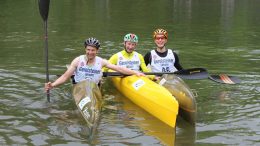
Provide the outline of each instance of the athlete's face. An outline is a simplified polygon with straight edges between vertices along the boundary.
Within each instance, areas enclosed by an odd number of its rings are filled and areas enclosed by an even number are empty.
[[[156,44],[158,48],[163,48],[167,42],[167,40],[164,35],[156,35],[155,39],[154,40],[154,41]]]
[[[135,50],[137,43],[132,42],[128,41],[127,41],[124,43],[125,49],[128,53],[131,53]]]
[[[95,58],[97,53],[98,53],[98,49],[96,47],[88,46],[86,48],[86,55],[89,60],[90,58],[90,60]]]

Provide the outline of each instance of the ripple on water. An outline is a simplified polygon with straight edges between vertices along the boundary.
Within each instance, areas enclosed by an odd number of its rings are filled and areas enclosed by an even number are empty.
[[[49,143],[46,141],[50,138],[48,136],[41,134],[34,134],[36,135],[32,135],[28,137],[31,141],[32,144],[37,145],[46,145]]]
[[[225,94],[225,100],[220,100],[208,101],[208,104],[203,107],[199,107],[199,109],[203,109],[208,112],[200,116],[208,119],[202,119],[208,122],[201,122],[197,124],[198,140],[197,139],[198,144],[203,143],[211,144],[218,143],[230,145],[254,145],[258,138],[259,140],[259,133],[260,129],[258,128],[260,125],[260,109],[258,95],[255,95],[254,91],[255,90],[251,89],[247,92],[243,92],[243,94],[239,93]],[[241,85],[240,88],[245,89],[252,88],[245,86]],[[205,132],[209,136],[203,136]],[[244,95],[247,94],[247,96]]]
[[[39,130],[35,127],[30,125],[23,125],[21,126],[15,128],[15,129],[25,132],[31,132]]]
[[[9,138],[14,142],[12,143],[25,144],[28,142],[25,138],[22,137],[24,136],[10,136]]]

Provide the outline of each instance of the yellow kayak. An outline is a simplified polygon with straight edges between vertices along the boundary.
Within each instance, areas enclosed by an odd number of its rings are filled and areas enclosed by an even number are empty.
[[[114,77],[113,76],[112,81],[115,86],[120,92],[134,103],[158,119],[172,127],[176,127],[176,120],[178,113],[179,105],[175,98],[174,99],[172,95],[167,89],[145,77],[129,76],[125,77]]]

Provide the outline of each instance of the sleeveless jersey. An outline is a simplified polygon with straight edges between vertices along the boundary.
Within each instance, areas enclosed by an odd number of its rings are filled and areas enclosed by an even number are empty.
[[[173,53],[171,49],[168,49],[168,51],[166,57],[162,57],[158,56],[156,52],[154,51],[156,50],[152,50],[151,53],[151,59],[152,57],[151,66],[151,70],[154,72],[173,72],[177,71],[177,70],[174,65],[175,61],[175,58]]]
[[[80,60],[76,70],[74,78],[76,83],[84,80],[88,79],[98,84],[101,79],[103,74],[102,71],[102,58],[101,58],[97,56],[95,58],[95,63],[92,65],[87,65],[86,58],[85,60],[85,55],[81,55],[80,57],[79,55],[79,60]]]
[[[125,58],[121,52],[117,53],[118,56],[117,65],[125,67],[129,69],[139,71],[140,69],[141,62],[137,52],[132,52],[134,53],[132,58],[130,59]]]

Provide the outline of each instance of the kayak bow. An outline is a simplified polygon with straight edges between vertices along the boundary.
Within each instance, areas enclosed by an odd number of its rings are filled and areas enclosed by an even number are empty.
[[[195,125],[196,119],[197,109],[196,100],[194,95],[190,88],[188,86],[182,79],[174,75],[170,75],[167,74],[163,75],[161,80],[159,84],[163,86],[175,97],[179,104],[179,115],[188,122],[192,125]]]
[[[162,86],[156,83],[145,77],[129,76],[125,77],[113,77],[112,80],[115,86],[123,95],[129,99],[134,103],[158,119],[172,127],[175,127],[176,123],[176,119],[178,114],[178,110],[179,106],[177,101],[176,100],[169,91]]]
[[[73,85],[73,88],[72,93],[76,104],[81,114],[84,118],[87,124],[88,129],[89,127],[90,136],[94,135],[95,132],[97,128],[99,121],[101,109],[101,105],[102,101],[101,102],[102,96],[100,90],[96,83],[91,82],[91,81],[86,80],[84,81],[83,81]]]

